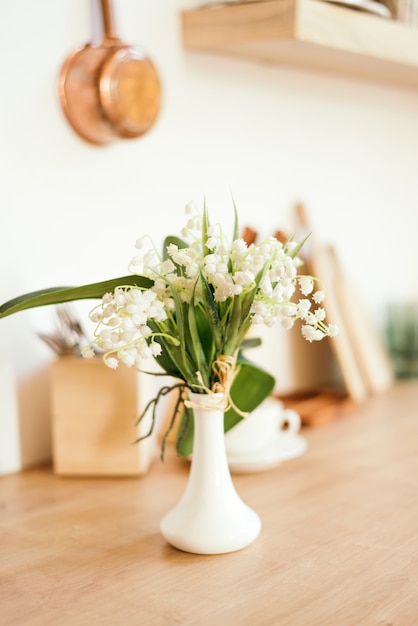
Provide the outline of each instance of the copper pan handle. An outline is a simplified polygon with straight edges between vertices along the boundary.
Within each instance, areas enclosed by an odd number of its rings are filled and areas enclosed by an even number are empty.
[[[101,5],[102,15],[104,30],[105,39],[113,40],[117,40],[118,38],[115,31],[114,20],[113,5],[112,0],[101,0]]]

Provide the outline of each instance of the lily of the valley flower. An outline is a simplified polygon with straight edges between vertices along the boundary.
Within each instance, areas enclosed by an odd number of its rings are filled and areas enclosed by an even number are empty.
[[[259,244],[247,246],[244,240],[238,238],[228,242],[219,224],[209,225],[207,217],[189,205],[187,211],[189,215],[186,226],[181,231],[185,239],[168,242],[162,258],[153,246],[147,248],[144,237],[137,242],[138,253],[131,262],[130,268],[133,273],[150,278],[154,282],[150,288],[122,285],[104,296],[101,304],[92,311],[91,319],[98,323],[93,343],[106,352],[104,361],[111,367],[116,367],[120,360],[127,366],[135,365],[137,358],[158,357],[165,351],[187,384],[196,386],[196,372],[210,388],[212,380],[211,365],[221,356],[236,355],[252,324],[273,325],[278,322],[285,329],[291,329],[297,320],[301,321],[301,333],[309,341],[317,341],[337,333],[335,325],[325,323],[324,308],[311,308],[324,301],[323,291],[314,291],[315,277],[298,275],[301,262],[297,255],[300,246],[292,240],[284,244],[272,237]],[[85,350],[85,356],[91,355],[91,346]]]

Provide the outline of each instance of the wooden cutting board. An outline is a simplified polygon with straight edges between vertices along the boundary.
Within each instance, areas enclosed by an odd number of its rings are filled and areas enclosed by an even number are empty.
[[[358,361],[347,323],[347,318],[342,308],[338,293],[337,283],[339,279],[334,265],[330,263],[330,255],[326,247],[319,244],[311,245],[311,266],[313,274],[322,281],[321,289],[323,288],[326,295],[324,306],[327,316],[327,321],[337,325],[339,329],[339,334],[330,340],[348,395],[356,402],[360,403],[366,400],[370,394]]]
[[[357,291],[344,274],[333,246],[321,244],[311,235],[304,249],[307,271],[321,279],[326,297],[324,305],[329,322],[337,324],[340,333],[330,340],[347,392],[353,401],[362,402],[369,397],[390,387],[394,379],[393,370],[390,359],[380,338],[359,297]],[[302,204],[298,204],[295,208],[296,225],[300,232],[299,237],[304,236],[312,231],[306,211]]]
[[[364,379],[368,392],[372,395],[385,391],[393,384],[394,380],[393,366],[382,339],[367,313],[356,288],[344,274],[337,256],[334,246],[327,246],[326,251],[329,266],[333,269],[335,280],[335,290],[341,314],[344,318],[345,328],[356,358],[359,369]]]

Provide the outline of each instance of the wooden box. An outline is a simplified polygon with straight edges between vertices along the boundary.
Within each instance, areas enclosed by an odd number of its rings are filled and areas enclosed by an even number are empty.
[[[158,446],[156,433],[138,443],[134,443],[140,434],[145,434],[150,424],[149,418],[136,425],[139,414],[152,393],[152,377],[141,374],[134,368],[128,368],[122,365],[115,371],[105,366],[101,358],[85,359],[72,356],[58,358],[52,365],[51,381],[52,443],[54,470],[59,475],[107,476],[129,476],[145,474],[155,458]]]

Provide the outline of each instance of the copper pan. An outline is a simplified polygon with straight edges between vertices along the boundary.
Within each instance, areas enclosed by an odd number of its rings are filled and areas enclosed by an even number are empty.
[[[115,34],[114,30],[111,0],[100,0],[104,32],[104,37],[99,43],[91,42],[75,51],[65,60],[59,75],[58,86],[60,101],[67,119],[73,128],[84,140],[97,145],[103,145],[124,137],[137,137],[147,132],[156,120],[160,107],[160,84],[157,73],[151,62],[140,48],[125,45]]]
[[[105,115],[123,137],[137,137],[147,132],[157,119],[160,110],[161,88],[159,78],[154,66],[141,47],[128,45],[112,46],[101,67],[99,83],[99,96],[101,105]],[[112,4],[110,0],[101,0],[105,30],[110,40],[119,41],[115,34],[112,10]]]
[[[60,102],[66,117],[73,129],[85,140],[91,143],[100,145],[107,144],[118,139],[120,135],[104,114],[101,106],[98,89],[98,83],[101,69],[103,62],[112,49],[121,45],[119,41],[105,32],[104,40],[97,43],[91,42],[76,50],[66,59],[61,69],[58,80],[58,87]]]

